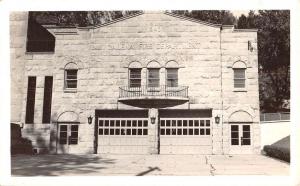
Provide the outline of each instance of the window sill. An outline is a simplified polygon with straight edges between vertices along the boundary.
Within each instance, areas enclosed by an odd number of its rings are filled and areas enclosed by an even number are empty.
[[[64,89],[64,93],[77,93],[77,89]]]
[[[245,88],[234,88],[233,92],[247,92],[247,89]]]
[[[54,54],[55,52],[54,51],[44,52],[32,52],[28,51],[24,53],[27,55],[38,54]]]

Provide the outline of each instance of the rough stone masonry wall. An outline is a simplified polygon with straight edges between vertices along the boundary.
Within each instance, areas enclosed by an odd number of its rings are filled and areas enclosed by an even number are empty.
[[[10,15],[10,56],[11,90],[11,122],[21,122],[22,101],[22,97],[24,93],[22,88],[24,81],[24,56],[26,48],[27,27],[27,23],[28,19],[27,20],[28,12],[12,12]]]
[[[26,54],[25,79],[30,75],[37,76],[37,88],[35,118],[34,131],[41,133],[45,141],[49,140],[50,126],[41,123],[44,76],[53,74],[54,80],[53,85],[52,114],[53,122],[57,119],[59,115],[66,111],[75,111],[79,116],[80,123],[79,130],[79,143],[72,152],[92,152],[93,148],[94,128],[94,120],[92,125],[87,125],[87,117],[94,114],[95,109],[130,109],[134,107],[118,104],[119,86],[128,86],[128,66],[130,62],[139,61],[144,68],[151,61],[156,61],[162,66],[161,75],[162,85],[165,76],[164,67],[168,61],[175,60],[179,65],[179,85],[189,86],[190,108],[195,109],[213,109],[213,117],[221,114],[221,84],[220,31],[219,27],[213,27],[177,18],[158,12],[149,12],[138,16],[95,29],[63,28],[48,28],[56,37],[55,53],[47,54]],[[65,92],[63,88],[64,84],[64,66],[71,61],[78,64],[78,87],[76,92]],[[213,139],[214,153],[222,153],[221,141],[228,141],[230,137],[222,139],[222,125],[216,125],[213,120]],[[232,47],[236,54],[230,54],[228,59],[223,58],[222,63],[229,63],[230,56],[240,56],[239,51]],[[25,119],[26,95],[24,93],[22,119]],[[226,109],[237,101],[228,99],[224,103]],[[235,93],[231,92],[227,94],[225,89],[222,97],[235,97]],[[174,108],[188,108],[187,103]],[[26,93],[27,80],[22,88]],[[255,87],[249,94],[255,96]],[[225,74],[226,69],[224,64],[222,70]],[[145,68],[142,76],[146,78]],[[231,33],[237,39],[243,35],[237,36]],[[228,72],[228,77],[232,77],[232,73]]]
[[[260,135],[259,112],[259,101],[258,78],[258,69],[257,46],[257,31],[246,31],[240,30],[232,31],[224,30],[221,37],[222,39],[222,72],[223,96],[222,96],[224,108],[223,113],[223,132],[224,152],[227,153],[230,147],[230,140],[225,140],[230,138],[230,134],[228,122],[231,114],[237,111],[244,111],[251,115],[253,119],[252,129],[252,146],[255,153],[259,153],[260,149]],[[241,61],[245,63],[247,67],[246,72],[246,87],[245,91],[236,91],[233,86],[233,71],[232,66],[236,61]],[[250,41],[253,48],[253,50],[248,49],[248,41]]]
[[[179,84],[189,86],[189,95],[191,99],[190,108],[205,109],[209,108],[220,109],[220,69],[219,28],[212,27],[177,18],[157,12],[151,12],[102,27],[93,29],[81,29],[71,28],[67,29],[48,28],[56,36],[56,43],[55,52],[52,57],[45,55],[38,58],[52,58],[55,62],[53,67],[47,67],[47,63],[40,64],[41,69],[43,64],[53,72],[54,79],[53,100],[53,115],[57,116],[66,111],[73,111],[78,113],[82,124],[80,126],[80,143],[78,147],[78,151],[82,151],[81,147],[91,149],[93,144],[93,128],[94,124],[88,125],[86,120],[87,116],[92,115],[95,109],[129,109],[134,108],[124,105],[116,103],[119,95],[119,86],[128,86],[128,66],[130,62],[137,61],[141,63],[144,68],[149,62],[155,60],[161,65],[161,82],[163,85],[165,76],[163,68],[168,61],[174,60],[180,65],[179,76]],[[63,91],[64,66],[70,62],[76,62],[79,68],[78,75],[78,87],[76,93],[67,93]],[[36,59],[32,59],[32,61],[27,63],[30,68]],[[188,108],[187,104],[176,107],[179,108]],[[143,78],[146,79],[146,74],[144,69]],[[33,73],[40,73],[37,69]]]
[[[40,77],[37,77],[36,100],[35,117],[35,121],[40,120],[41,123],[41,117],[43,93],[43,78],[47,73],[43,68],[38,66],[39,59],[35,57],[34,59],[36,59],[34,63],[27,64],[28,59],[34,60],[33,59],[33,55],[26,55],[26,42],[27,34],[28,16],[28,12],[12,12],[10,15],[10,51],[11,59],[10,57],[11,75],[11,122],[21,123],[25,123],[25,113],[26,103],[28,76],[31,75],[35,76],[40,75]],[[50,125],[39,125],[37,121],[37,123],[33,125],[29,124],[25,125],[24,129],[22,129],[22,136],[31,140],[33,146],[47,151],[48,147],[49,147]],[[32,73],[32,69],[37,69],[38,73]],[[50,64],[52,65],[50,59]]]

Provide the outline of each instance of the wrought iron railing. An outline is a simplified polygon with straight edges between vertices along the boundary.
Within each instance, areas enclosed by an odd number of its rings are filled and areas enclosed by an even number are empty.
[[[290,113],[288,112],[284,112],[280,113],[264,113],[260,114],[260,121],[289,121],[290,119]]]
[[[170,86],[163,85],[165,86],[153,87],[143,86],[137,87],[133,87],[125,86],[119,87],[119,98],[123,98],[142,97],[156,97],[154,96],[161,97],[174,97],[187,98],[188,96],[188,86],[169,87]]]

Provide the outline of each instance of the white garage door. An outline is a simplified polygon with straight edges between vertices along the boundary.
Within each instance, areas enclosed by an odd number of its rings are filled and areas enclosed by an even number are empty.
[[[103,154],[103,153],[116,154],[148,154],[148,118],[98,118],[98,153]]]
[[[211,118],[160,118],[160,154],[212,154]]]

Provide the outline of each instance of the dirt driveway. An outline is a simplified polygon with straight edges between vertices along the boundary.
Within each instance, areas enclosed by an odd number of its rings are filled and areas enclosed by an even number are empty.
[[[22,155],[12,156],[12,176],[73,176],[77,175],[86,176],[112,176],[116,175],[139,176],[157,175],[174,176],[204,176],[227,175],[289,175],[289,164],[270,158],[260,155],[235,155],[231,156],[225,155],[92,155],[76,155],[38,155],[32,156]]]

